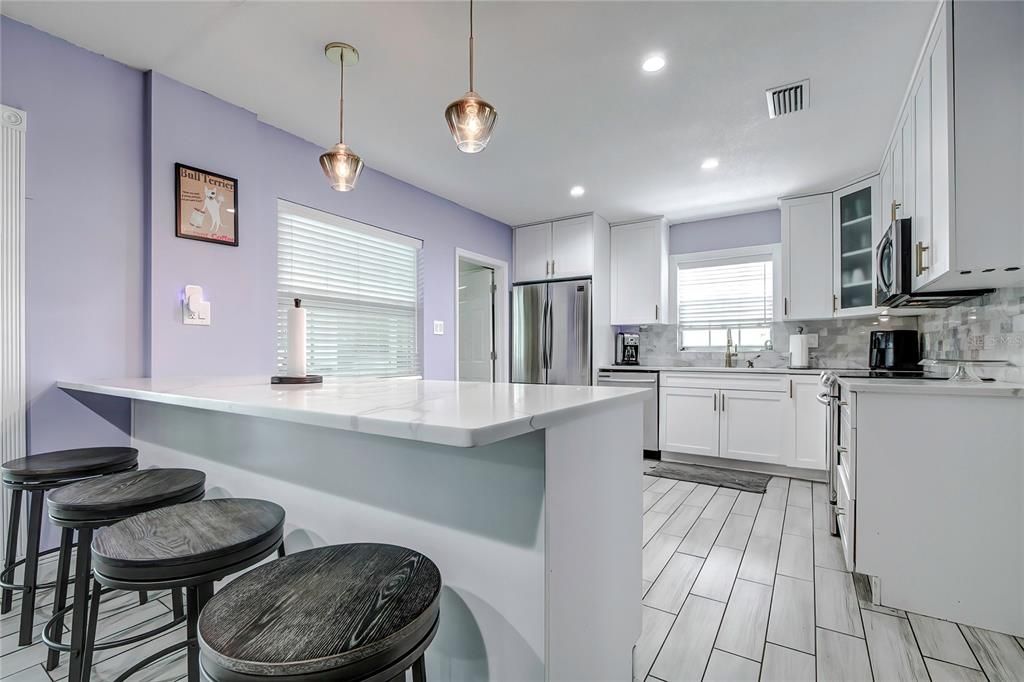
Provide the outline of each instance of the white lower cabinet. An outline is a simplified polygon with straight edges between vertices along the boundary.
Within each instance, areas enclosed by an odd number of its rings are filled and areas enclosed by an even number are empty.
[[[808,375],[749,374],[745,376],[705,373],[663,373],[659,399],[659,447],[671,461],[671,453],[708,456],[824,471],[826,458],[827,408],[815,399],[819,390],[817,377]]]
[[[680,452],[717,457],[719,445],[719,415],[718,411],[719,391],[705,388],[667,387],[661,389],[659,400],[659,442],[661,450]]]
[[[781,464],[785,463],[787,446],[787,425],[791,408],[787,393],[738,390],[724,390],[721,395],[719,456],[734,459]]]

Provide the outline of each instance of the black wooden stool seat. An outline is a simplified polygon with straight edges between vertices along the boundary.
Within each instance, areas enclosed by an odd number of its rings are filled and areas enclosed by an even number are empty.
[[[199,614],[212,595],[214,581],[248,568],[282,548],[285,512],[278,504],[258,499],[227,498],[192,502],[147,511],[96,531],[90,544],[95,583],[91,602],[82,679],[87,681],[99,604],[99,587],[140,591],[187,588],[187,639],[146,657],[122,673],[116,680],[123,680],[154,661],[182,648],[188,648],[188,680],[197,682],[199,678],[199,656],[196,626]]]
[[[93,447],[43,453],[4,462],[2,466],[2,479],[5,484],[44,484],[95,476],[131,469],[137,466],[138,451],[134,448],[126,447]]]
[[[7,613],[13,608],[13,591],[23,592],[18,643],[22,646],[31,645],[36,597],[39,589],[60,585],[54,583],[40,584],[37,578],[39,555],[48,553],[39,550],[45,492],[77,480],[133,470],[137,467],[138,450],[128,447],[91,447],[42,453],[8,461],[0,464],[0,479],[4,488],[11,492],[11,499],[4,565],[0,573],[0,585],[2,592],[0,599],[0,613]],[[27,496],[27,532],[25,558],[16,560],[23,494]],[[16,568],[23,563],[25,567],[23,583],[14,582],[13,575]]]
[[[140,513],[180,503],[201,499],[205,492],[205,474],[201,471],[186,469],[148,469],[130,471],[88,478],[51,490],[46,497],[50,517],[54,524],[62,528],[61,552],[58,570],[58,583],[52,615],[44,628],[42,638],[49,649],[46,664],[48,671],[57,667],[61,651],[71,653],[69,676],[72,682],[79,682],[87,656],[85,647],[91,566],[90,545],[94,530]],[[65,606],[67,589],[60,581],[66,581],[69,569],[72,535],[77,531],[81,547],[75,565],[75,592],[72,606]],[[174,604],[174,620],[149,633],[155,635],[183,621],[184,615],[180,591],[172,593]],[[70,645],[62,643],[66,612],[73,610]],[[120,640],[111,640],[97,646],[97,650],[121,647],[128,642]],[[140,604],[145,602],[145,593],[140,593]]]
[[[146,469],[110,475],[78,482],[50,491],[47,496],[49,515],[57,525],[78,527],[93,523],[104,525],[154,509],[193,500],[203,495],[205,487],[205,473],[189,469]]]
[[[216,681],[282,679],[381,680],[404,679],[404,671],[412,667],[415,681],[424,679],[423,654],[437,629],[442,581],[436,565],[427,557],[408,548],[379,544],[345,544],[308,550],[265,564],[232,581],[209,601],[199,619],[201,661],[206,676]]]

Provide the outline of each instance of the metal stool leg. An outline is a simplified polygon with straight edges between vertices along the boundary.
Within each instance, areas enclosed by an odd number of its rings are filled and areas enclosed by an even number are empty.
[[[32,644],[32,634],[38,578],[38,560],[44,493],[40,491],[29,492],[29,512],[26,545],[26,558],[24,566],[24,583],[26,588],[23,592],[21,611],[19,639],[19,646],[26,646]]]
[[[11,490],[11,503],[3,572],[8,573],[15,563],[17,551],[17,542],[20,526],[22,490]],[[6,614],[11,611],[13,600],[13,591],[5,588],[2,592],[2,604],[0,604],[0,613]]]
[[[91,675],[93,652],[99,615],[100,601],[102,589],[101,585],[97,581],[93,581],[88,611],[88,617],[86,634],[84,640],[82,654],[82,665],[81,682],[88,682]]]
[[[147,591],[140,592],[138,597],[139,605],[142,606],[148,604],[148,593]]]
[[[181,588],[174,588],[171,590],[172,612],[173,619],[181,618],[184,614],[184,608],[183,597]]]
[[[188,587],[186,592],[187,604],[187,636],[188,642],[187,657],[188,682],[200,682],[200,675],[199,652],[197,622],[202,609],[213,594],[213,583],[204,583]]]
[[[426,682],[426,674],[424,658],[422,655],[413,663],[412,670],[413,682]]]
[[[57,570],[57,583],[52,613],[56,615],[66,607],[67,590],[70,569],[71,551],[73,542],[74,530],[70,528],[63,528]],[[46,671],[53,671],[59,664],[60,651],[51,649],[48,653],[45,667]],[[64,624],[64,618],[61,614],[55,640],[58,644],[62,641]]]
[[[71,644],[69,678],[69,682],[82,682],[84,643],[88,625],[87,618],[91,564],[91,553],[90,549],[93,533],[92,529],[83,528],[78,530],[78,549],[76,561],[71,633]]]
[[[282,539],[282,541],[278,548],[277,553],[278,558],[283,558],[287,555],[286,554],[284,542]]]

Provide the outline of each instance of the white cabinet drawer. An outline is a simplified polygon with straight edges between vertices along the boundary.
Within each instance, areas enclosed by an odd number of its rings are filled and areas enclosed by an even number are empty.
[[[837,486],[837,522],[847,570],[851,571],[855,570],[855,501],[848,497],[848,491],[841,474]]]
[[[726,390],[770,391],[777,392],[789,392],[789,376],[778,374],[747,374],[700,372],[662,372],[660,378],[661,386]]]

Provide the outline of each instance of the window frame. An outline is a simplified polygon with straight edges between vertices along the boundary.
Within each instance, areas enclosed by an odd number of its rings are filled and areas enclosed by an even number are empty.
[[[685,268],[710,267],[764,261],[772,261],[772,317],[769,328],[781,319],[782,282],[781,273],[781,243],[769,244],[671,255],[669,276],[670,322],[676,331],[676,352],[713,352],[725,350],[725,346],[682,347],[682,332],[678,318],[678,274],[681,266]],[[755,350],[750,347],[743,347],[744,350]]]
[[[281,216],[287,214],[335,226],[339,229],[385,241],[398,246],[412,249],[416,251],[415,304],[415,352],[416,358],[414,372],[410,374],[389,374],[380,376],[390,378],[422,378],[424,361],[424,332],[423,328],[424,312],[423,240],[347,217],[326,212],[279,198],[277,202],[275,245],[275,298],[279,301],[274,313],[280,315],[281,301],[295,297],[281,289],[281,256],[280,245]],[[355,375],[331,373],[324,373],[325,376],[360,378],[369,378],[373,376],[364,374]],[[275,365],[280,354],[279,337],[275,330]],[[347,303],[353,302],[342,297],[327,299]],[[315,300],[324,300],[321,296]]]

